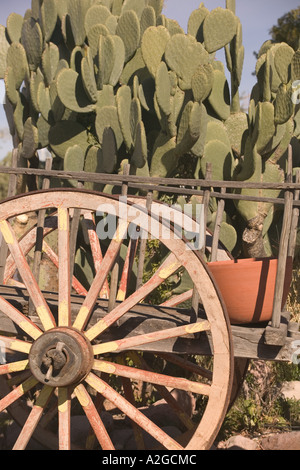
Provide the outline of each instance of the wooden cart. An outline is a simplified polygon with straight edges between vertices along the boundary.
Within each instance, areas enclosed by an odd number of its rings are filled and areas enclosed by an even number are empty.
[[[229,407],[234,401],[247,370],[249,359],[291,361],[297,352],[300,336],[297,323],[290,323],[288,313],[281,308],[286,260],[294,254],[299,211],[299,183],[292,183],[290,179],[282,185],[248,184],[249,188],[281,188],[284,196],[270,202],[284,205],[284,220],[280,243],[272,320],[268,322],[242,325],[231,325],[223,297],[204,257],[209,251],[211,260],[231,260],[230,256],[219,241],[219,229],[225,200],[241,197],[231,191],[247,185],[241,183],[200,180],[144,178],[129,175],[125,168],[124,175],[109,175],[68,173],[51,170],[51,162],[47,160],[45,170],[18,168],[16,164],[11,168],[0,168],[0,172],[10,174],[9,197],[0,203],[0,227],[2,238],[0,266],[0,341],[2,362],[0,366],[0,412],[7,409],[20,427],[20,433],[12,449],[25,449],[32,437],[46,448],[65,450],[78,447],[72,442],[71,425],[73,415],[86,415],[90,426],[85,439],[81,444],[81,448],[111,450],[117,446],[104,422],[102,413],[110,403],[111,413],[120,425],[126,421],[131,423],[135,438],[134,449],[159,448],[173,450],[201,450],[210,449],[219,431]],[[204,231],[206,245],[198,250],[191,248],[191,240],[185,239],[187,217],[174,221],[174,209],[154,199],[156,193],[202,196],[205,209],[211,196],[219,200],[215,231],[212,235],[202,224],[193,220],[193,233]],[[163,423],[151,420],[147,412],[153,401],[162,398],[177,415],[181,436],[168,435]],[[112,240],[101,240],[97,217],[101,212],[118,218]],[[42,189],[15,196],[17,181],[21,174],[23,178],[39,179]],[[76,253],[93,266],[86,284],[80,273],[74,269],[76,247],[79,243],[86,248]],[[85,181],[120,187],[120,197],[83,189]],[[173,389],[182,391],[197,401],[197,415],[191,416],[181,401],[174,398]],[[159,304],[160,288],[174,285],[180,281],[186,288]],[[50,180],[78,180],[77,189],[49,189]],[[28,230],[19,237],[18,222],[24,213],[36,217]],[[45,264],[57,281],[56,289],[51,289],[49,277],[45,279]],[[158,251],[162,256],[160,262],[146,266],[146,261]],[[143,191],[144,196],[131,196],[132,189]],[[18,154],[15,150],[13,156],[16,163]]]

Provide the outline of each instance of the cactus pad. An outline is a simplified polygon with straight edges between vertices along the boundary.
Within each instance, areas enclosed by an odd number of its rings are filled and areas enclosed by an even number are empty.
[[[189,90],[192,86],[191,81],[195,72],[200,65],[208,64],[209,60],[209,56],[203,45],[199,43],[191,36],[186,36],[182,34],[177,34],[172,36],[166,47],[165,58],[169,68],[175,72],[179,78],[179,85],[182,90]]]
[[[113,130],[115,135],[117,147],[119,149],[123,142],[123,137],[120,125],[118,116],[117,107],[113,106],[105,106],[101,108],[97,108],[97,115],[95,124],[97,135],[101,145],[103,141],[103,132],[106,127],[111,127]]]
[[[11,43],[16,42],[20,42],[23,23],[24,20],[22,16],[16,13],[11,13],[7,19],[7,33],[11,42]]]
[[[18,90],[22,83],[28,74],[28,65],[26,57],[26,53],[24,47],[19,43],[14,43],[8,48],[6,62],[7,60],[7,67],[11,67],[15,73],[15,85]]]
[[[201,170],[204,177],[206,171],[206,167],[207,163],[212,163],[212,179],[217,181],[226,180],[231,180],[233,172],[234,163],[233,158],[230,147],[224,143],[218,140],[211,140],[204,146],[204,153],[201,159]]]
[[[31,71],[35,71],[40,63],[43,51],[43,37],[41,29],[38,22],[31,18],[23,22],[21,37],[21,40],[27,55],[28,64]]]
[[[61,158],[64,158],[67,151],[69,147],[73,147],[75,145],[79,145],[83,151],[86,151],[88,146],[87,139],[87,132],[85,128],[77,122],[67,121],[60,121],[51,128],[49,132],[49,142],[51,147],[55,154]]]
[[[142,55],[144,62],[153,78],[155,78],[157,69],[161,62],[163,56],[165,52],[166,46],[170,39],[170,35],[168,30],[162,26],[156,27],[149,27],[145,32],[142,39],[141,46]]]
[[[7,42],[6,33],[6,29],[4,26],[0,25],[0,78],[3,79],[5,74],[7,63],[7,53],[10,46],[8,40]]]
[[[97,5],[92,5],[88,10],[85,17],[85,30],[88,36],[89,31],[95,26],[100,24],[105,25],[107,20],[111,15],[111,14],[108,8],[102,5],[101,5],[95,4]]]
[[[191,85],[195,101],[202,102],[207,98],[211,91],[213,86],[214,77],[213,68],[211,64],[206,64],[204,65],[200,65],[196,70],[191,80]]]
[[[204,42],[203,31],[203,24],[206,17],[209,13],[209,10],[203,6],[202,6],[192,12],[189,18],[188,25],[188,34],[194,36],[197,40],[197,41],[202,43]]]
[[[237,27],[237,21],[236,17],[232,11],[223,9],[219,7],[209,13],[205,18],[203,26],[203,31],[205,47],[209,53],[213,53],[222,48],[227,44],[231,42],[234,37],[236,33]]]
[[[59,74],[57,78],[57,90],[59,97],[61,101],[65,106],[67,108],[75,112],[82,113],[86,113],[94,111],[95,105],[91,103],[85,91],[80,75],[76,72],[70,69],[63,69]]]
[[[22,148],[21,157],[25,158],[30,159],[34,156],[36,151],[38,147],[38,132],[37,127],[33,125],[31,116],[26,121],[24,127],[24,132]]]
[[[214,74],[213,87],[211,92],[208,97],[208,101],[213,110],[220,119],[225,120],[230,116],[230,97],[229,86],[225,74],[219,70],[214,70]]]
[[[137,14],[132,10],[128,10],[123,13],[120,18],[116,30],[116,34],[121,37],[125,46],[125,61],[128,62],[132,58],[136,51],[139,45],[140,41],[140,23]]]

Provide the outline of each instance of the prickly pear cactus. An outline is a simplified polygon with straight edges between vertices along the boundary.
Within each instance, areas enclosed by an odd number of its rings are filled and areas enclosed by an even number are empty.
[[[264,181],[281,182],[285,177],[287,150],[290,141],[295,148],[294,167],[298,166],[300,126],[299,95],[295,89],[300,78],[300,51],[296,52],[286,44],[277,44],[267,41],[260,50],[256,67],[257,83],[253,89],[248,113],[241,111],[239,93],[244,57],[241,23],[235,12],[235,0],[227,0],[225,8],[219,7],[210,11],[202,4],[190,15],[186,34],[176,21],[167,18],[163,13],[163,0],[33,0],[24,17],[13,13],[8,17],[6,26],[0,26],[0,77],[5,79],[7,100],[6,110],[11,132],[27,165],[35,164],[37,150],[46,147],[53,153],[55,167],[79,171],[118,172],[124,160],[129,161],[132,174],[168,177],[176,176],[184,165],[190,167],[196,179],[205,177],[207,162],[212,164],[212,180]],[[244,247],[248,256],[261,256],[272,252],[270,233],[275,215],[274,207],[264,204],[239,202],[233,207],[226,208],[221,235],[230,250],[241,250],[237,235],[242,226]],[[208,219],[213,229],[215,218],[216,204],[211,204]],[[225,66],[214,55],[224,47],[226,59]],[[268,191],[266,195],[276,197],[278,192]],[[229,84],[226,77],[226,65],[231,78]],[[258,191],[252,190],[248,194],[258,195]]]

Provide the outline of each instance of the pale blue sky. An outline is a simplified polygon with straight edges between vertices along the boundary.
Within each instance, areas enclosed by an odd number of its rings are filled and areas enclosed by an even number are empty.
[[[270,38],[269,31],[273,25],[277,24],[278,19],[291,10],[300,6],[300,0],[236,0],[236,15],[240,18],[243,29],[243,43],[245,47],[245,59],[241,86],[240,91],[250,94],[256,78],[252,76],[255,66],[256,60],[252,52],[259,50],[264,41]],[[185,31],[190,13],[200,5],[200,0],[165,0],[165,15],[170,18],[177,20]],[[203,0],[205,7],[211,10],[219,6],[225,8],[226,0]],[[223,53],[218,57],[225,63]]]
[[[255,58],[252,51],[258,51],[263,42],[269,38],[269,31],[272,26],[277,23],[277,19],[284,15],[284,14],[300,5],[300,0],[236,0],[237,8],[237,15],[241,20],[243,27],[243,34],[245,50],[245,60],[241,86],[241,93],[250,94],[252,88],[255,82],[255,78],[251,75],[255,67]],[[169,18],[176,19],[185,31],[191,11],[199,7],[200,0],[165,0],[164,14]],[[24,15],[27,8],[30,8],[31,0],[0,0],[0,24],[6,25],[6,20],[11,12],[16,12]],[[219,6],[225,7],[225,0],[207,0],[203,2],[206,7],[211,10]],[[4,113],[0,105],[0,128],[5,120]],[[220,58],[223,62],[224,58],[223,53]]]

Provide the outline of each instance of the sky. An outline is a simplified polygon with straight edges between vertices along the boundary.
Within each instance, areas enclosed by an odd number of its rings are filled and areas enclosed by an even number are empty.
[[[270,38],[269,32],[273,25],[276,25],[278,19],[291,10],[300,6],[300,0],[236,0],[236,14],[240,18],[243,29],[243,43],[245,47],[245,59],[242,80],[240,88],[241,94],[250,95],[252,88],[255,83],[255,77],[252,76],[255,66],[256,60],[253,54],[254,51],[258,52],[263,42]],[[163,13],[169,18],[177,20],[181,27],[186,31],[189,17],[192,11],[198,8],[200,4],[200,0],[165,0],[165,5]],[[15,12],[24,15],[25,11],[31,7],[31,0],[0,0],[0,24],[6,25],[6,20],[10,13]],[[204,0],[204,6],[211,11],[217,7],[221,7],[225,8],[226,0]],[[2,107],[0,104],[0,129],[6,126],[6,118]],[[223,53],[217,57],[225,63]]]

